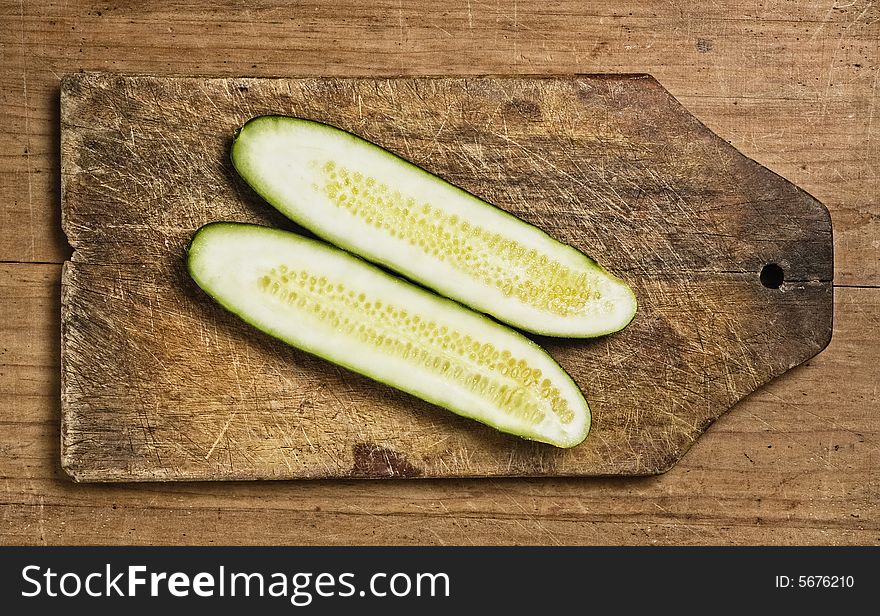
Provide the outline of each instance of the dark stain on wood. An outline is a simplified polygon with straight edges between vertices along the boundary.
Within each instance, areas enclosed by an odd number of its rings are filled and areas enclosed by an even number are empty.
[[[521,118],[528,121],[537,121],[541,120],[541,110],[537,103],[533,101],[520,99],[514,99],[505,105],[507,115],[513,119]]]
[[[644,475],[666,471],[711,423],[746,394],[824,349],[831,336],[832,238],[828,211],[808,194],[736,151],[695,119],[650,76],[640,75],[511,78],[202,79],[76,74],[62,80],[62,224],[75,253],[62,272],[62,465],[73,478],[83,481],[296,478],[367,476],[426,476]],[[326,121],[375,142],[532,223],[590,255],[632,284],[641,304],[635,321],[620,333],[590,341],[539,339],[585,392],[593,411],[593,431],[581,446],[562,451],[505,435],[264,337],[210,301],[189,281],[181,259],[195,229],[210,221],[229,220],[295,228],[237,178],[227,161],[230,135],[248,118],[265,113],[284,113]],[[759,274],[768,262],[780,265],[785,279],[777,290],[762,285]]]
[[[709,53],[714,48],[714,43],[711,39],[701,38],[697,37],[695,44],[696,48],[699,53]]]
[[[358,477],[416,477],[422,474],[421,469],[410,463],[405,456],[385,447],[380,446],[373,443],[359,443],[353,446],[353,453],[354,463],[351,470],[351,475]]]

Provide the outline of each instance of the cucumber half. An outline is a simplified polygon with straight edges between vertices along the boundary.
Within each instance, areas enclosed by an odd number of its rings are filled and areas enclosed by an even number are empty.
[[[283,116],[261,116],[248,121],[235,135],[230,156],[236,169],[258,194],[292,220],[339,247],[383,265],[442,294],[521,329],[545,335],[583,338],[607,334],[623,328],[632,320],[638,306],[631,288],[580,251],[557,241],[539,229],[355,135],[319,122]]]
[[[188,249],[188,269],[195,282],[219,303],[255,327],[291,345],[467,417],[512,434],[564,448],[580,444],[590,429],[590,410],[575,382],[543,349],[524,336],[477,313],[388,274],[358,258],[323,243],[285,231],[237,223],[213,223],[198,229]]]

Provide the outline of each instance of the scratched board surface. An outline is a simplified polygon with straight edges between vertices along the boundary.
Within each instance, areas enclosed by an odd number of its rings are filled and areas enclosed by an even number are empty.
[[[437,78],[209,79],[79,74],[66,77],[61,85],[62,225],[75,251],[62,279],[62,467],[81,481],[292,478],[296,477],[630,475],[659,473],[671,466],[713,421],[749,392],[824,348],[831,336],[832,268],[831,224],[826,209],[811,196],[736,151],[693,118],[652,77],[641,75],[508,78]],[[588,341],[534,337],[566,368],[586,394],[593,411],[593,430],[582,445],[565,451],[505,435],[289,347],[254,330],[210,301],[188,277],[184,265],[185,248],[194,231],[208,221],[231,220],[294,228],[238,179],[227,158],[231,135],[246,119],[265,113],[297,115],[330,123],[373,141],[589,253],[633,285],[640,302],[639,314],[625,331]],[[760,274],[767,264],[778,264],[785,278],[780,282]]]

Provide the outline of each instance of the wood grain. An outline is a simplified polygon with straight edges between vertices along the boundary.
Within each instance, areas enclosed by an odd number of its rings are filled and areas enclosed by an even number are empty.
[[[692,1],[526,2],[505,1],[450,0],[440,5],[345,0],[329,3],[291,2],[284,8],[258,1],[129,2],[1,0],[0,9],[0,262],[63,262],[70,254],[59,225],[58,83],[62,74],[87,69],[172,75],[253,76],[540,73],[650,72],[696,116],[742,151],[810,192],[829,207],[835,224],[835,284],[868,287],[880,284],[877,93],[880,38],[877,2],[821,0],[805,3],[732,0],[721,5]],[[755,392],[718,420],[673,469],[659,477],[619,480],[459,480],[190,484],[86,485],[68,483],[59,467],[59,341],[60,265],[0,264],[0,543],[261,543],[379,543],[880,544],[878,468],[878,348],[880,301],[874,288],[838,288],[835,294],[835,333],[831,345],[816,358]]]
[[[293,477],[639,475],[665,471],[720,414],[764,382],[817,353],[831,338],[831,229],[827,211],[812,197],[751,161],[702,126],[648,76],[583,76],[570,78],[192,79],[76,74],[62,85],[62,219],[75,255],[64,269],[62,303],[62,461],[76,480],[264,479]],[[575,449],[561,450],[501,434],[267,339],[209,301],[189,279],[183,266],[185,248],[197,227],[214,220],[232,220],[291,226],[237,179],[228,160],[229,135],[249,118],[263,113],[283,113],[325,121],[370,139],[590,254],[627,279],[640,299],[640,314],[622,333],[590,341],[538,339],[585,391],[594,413],[590,439]],[[780,289],[765,289],[758,276],[768,262],[782,265],[786,280]]]
[[[834,222],[839,284],[880,285],[880,256],[874,243],[880,230],[878,215],[880,124],[874,119],[880,75],[880,10],[873,0],[838,1],[824,0],[802,4],[735,1],[708,8],[699,2],[637,2],[557,0],[553,2],[454,0],[433,7],[410,1],[293,2],[282,8],[268,0],[171,2],[117,2],[0,0],[0,95],[6,120],[0,139],[0,260],[61,262],[70,254],[60,230],[57,191],[57,92],[61,74],[81,70],[178,75],[282,77],[318,75],[650,73],[703,122],[742,151],[813,194],[830,208]]]
[[[58,462],[59,424],[59,327],[60,265],[0,265],[0,336],[5,342],[0,384],[0,408],[4,409],[0,446],[3,474],[0,543],[55,544],[443,544],[880,544],[880,486],[875,473],[880,460],[880,398],[876,386],[880,372],[880,349],[875,341],[880,311],[880,289],[842,288],[835,293],[835,332],[829,347],[818,356],[748,396],[715,423],[671,470],[660,476],[642,478],[425,480],[104,484],[76,484],[66,481]]]

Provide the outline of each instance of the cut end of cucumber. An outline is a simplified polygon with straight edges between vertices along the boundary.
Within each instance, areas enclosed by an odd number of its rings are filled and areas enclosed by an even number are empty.
[[[638,302],[629,286],[576,249],[556,241],[541,230],[493,206],[385,150],[350,133],[314,121],[280,116],[263,116],[252,119],[241,128],[234,139],[231,156],[237,171],[259,194],[288,217],[328,241],[396,271],[440,293],[523,330],[550,336],[591,337],[611,333],[625,327],[635,315]]]
[[[470,310],[392,276],[354,256],[317,241],[288,232],[240,223],[212,223],[197,231],[188,250],[188,269],[195,282],[223,306],[260,330],[294,346],[460,414],[512,434],[561,447],[572,447],[584,440],[590,428],[590,410],[582,393],[570,377],[544,350],[520,334]]]

